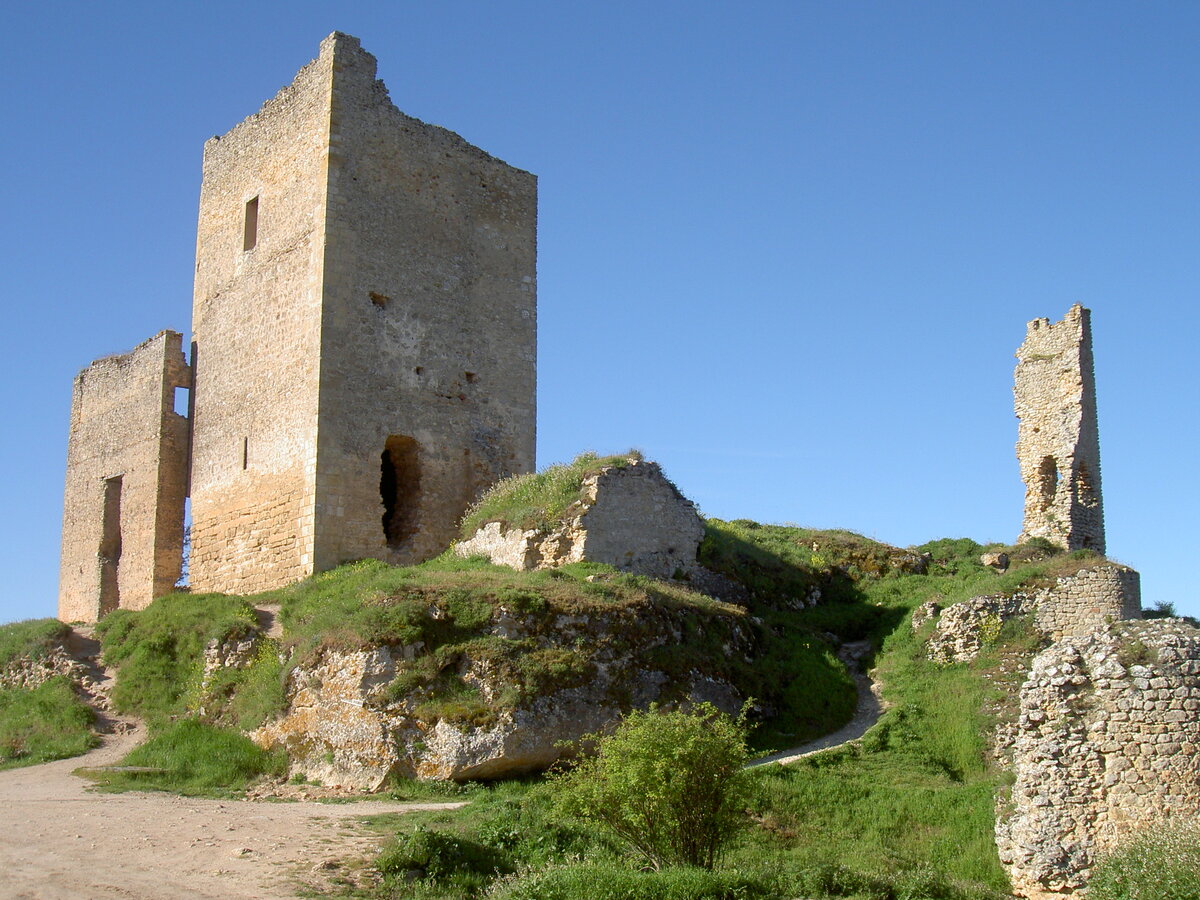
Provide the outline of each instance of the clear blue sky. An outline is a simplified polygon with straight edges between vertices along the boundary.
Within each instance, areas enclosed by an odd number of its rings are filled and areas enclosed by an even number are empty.
[[[540,178],[539,466],[588,450],[644,449],[707,514],[851,529],[902,546],[950,535],[1011,542],[1019,532],[1023,494],[1013,450],[1012,365],[1028,319],[1061,316],[1077,300],[1093,309],[1109,553],[1142,571],[1145,597],[1200,615],[1193,558],[1200,472],[1196,468],[1200,253],[1200,4],[1189,2],[604,2],[440,2],[9,3],[0,15],[4,34],[0,333],[0,621],[53,614],[71,378],[94,357],[127,350],[164,327],[188,332],[201,142],[232,127],[288,82],[332,29],[359,35],[401,110],[445,127]]]

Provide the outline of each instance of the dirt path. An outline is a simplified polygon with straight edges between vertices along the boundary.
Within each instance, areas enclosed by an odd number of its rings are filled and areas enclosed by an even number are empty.
[[[381,840],[356,822],[357,817],[384,813],[460,807],[462,803],[403,803],[367,800],[348,803],[219,801],[184,797],[158,792],[90,793],[90,782],[71,773],[77,768],[113,765],[144,738],[144,730],[133,720],[112,713],[108,695],[114,674],[98,665],[99,646],[89,628],[78,628],[67,643],[73,655],[89,669],[82,691],[97,709],[104,744],[82,757],[0,772],[0,894],[3,898],[163,900],[182,898],[296,898],[299,885],[323,883],[338,872],[341,861],[367,856]]]
[[[88,782],[70,773],[77,767],[112,765],[143,737],[137,730],[109,736],[105,745],[82,757],[0,772],[0,894],[6,898],[121,898],[143,900],[192,898],[295,898],[297,884],[321,880],[313,869],[337,870],[339,860],[367,855],[380,839],[353,821],[358,816],[423,809],[453,808],[463,804],[425,804],[366,801],[342,804],[223,801],[189,798],[157,792],[112,794],[88,793]]]
[[[859,670],[858,660],[870,649],[866,642],[843,645],[842,656],[854,679],[857,691],[857,701],[855,713],[851,719],[842,729],[812,741],[751,761],[746,768],[751,768],[775,763],[785,765],[812,754],[846,744],[858,739],[877,722],[883,709],[879,685]]]

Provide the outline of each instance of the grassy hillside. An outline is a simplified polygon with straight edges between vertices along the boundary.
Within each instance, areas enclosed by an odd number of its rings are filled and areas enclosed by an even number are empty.
[[[0,770],[74,756],[85,752],[97,743],[92,728],[94,716],[92,711],[76,694],[66,677],[54,677],[32,688],[16,687],[6,683],[5,675],[24,663],[41,661],[62,644],[70,630],[67,626],[53,619],[40,619],[0,625]]]

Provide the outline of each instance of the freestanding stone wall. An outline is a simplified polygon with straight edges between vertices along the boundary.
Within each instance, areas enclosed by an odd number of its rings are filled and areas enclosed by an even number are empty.
[[[997,824],[997,845],[1017,895],[1035,900],[1055,900],[1072,896],[1085,886],[1098,854],[1112,849],[1133,831],[1157,827],[1168,818],[1200,816],[1200,630],[1180,620],[1150,620],[1115,624],[1054,644],[1037,658],[1021,691],[1021,713],[1011,748],[1000,748],[1012,755],[1015,778],[1010,805],[1002,809]]]
[[[271,588],[349,560],[371,556],[395,563],[418,562],[448,547],[462,513],[483,489],[504,476],[533,469],[535,432],[536,180],[444,130],[400,114],[375,76],[376,60],[352,37],[335,32],[321,43],[320,55],[258,113],[206,144],[198,230],[194,322],[196,376],[191,582],[194,589],[244,593]]]
[[[561,525],[548,533],[507,527],[498,522],[488,523],[469,539],[454,546],[460,556],[485,555],[495,563],[521,570],[548,568],[580,561],[600,562],[637,573],[666,578],[680,571],[690,573],[697,566],[697,551],[706,529],[696,509],[663,474],[657,463],[632,459],[627,466],[609,466],[584,480],[581,500],[567,515]]]
[[[190,387],[190,372],[182,351],[182,335],[166,330],[126,354],[99,359],[79,373],[74,382],[65,491],[58,613],[62,621],[93,621],[115,608],[143,609],[154,598],[170,591],[180,576],[187,472],[188,421],[174,412],[176,388]]]
[[[1018,543],[1039,536],[1067,549],[1087,548],[1105,553],[1105,539],[1101,489],[1099,445],[1089,309],[1076,304],[1058,324],[1041,317],[1028,323],[1026,339],[1017,352],[1014,391],[1019,428],[1017,454],[1026,491],[1023,529]]]

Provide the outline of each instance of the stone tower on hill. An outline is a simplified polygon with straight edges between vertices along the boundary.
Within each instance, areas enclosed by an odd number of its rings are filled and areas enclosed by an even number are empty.
[[[187,439],[156,456],[111,449],[100,464],[89,458],[90,437],[77,429],[81,390],[104,360],[86,369],[77,382],[69,460],[59,618],[94,619],[112,607],[141,607],[173,582],[169,576],[127,585],[126,571],[153,540],[144,509],[157,503],[171,523],[152,553],[179,566],[184,485],[161,474],[190,464],[192,590],[246,593],[273,588],[360,557],[412,564],[446,549],[467,506],[496,480],[534,467],[536,364],[536,178],[463,141],[458,135],[401,114],[376,76],[376,61],[355,38],[335,32],[322,42],[319,55],[257,113],[205,145],[199,216],[190,367],[174,357],[167,365],[171,387],[191,387]],[[128,429],[120,409],[92,411],[89,421],[118,445],[141,446],[156,426]],[[113,480],[161,485],[144,505],[107,500]],[[118,570],[121,590],[105,599],[98,574],[105,566]],[[126,391],[120,379],[106,391]]]
[[[1090,321],[1090,311],[1077,303],[1058,324],[1041,317],[1028,323],[1026,339],[1017,352],[1014,394],[1019,427],[1017,454],[1026,491],[1023,529],[1020,542],[1039,536],[1068,549],[1088,548],[1105,553],[1105,536],[1102,503],[1098,430]]]

